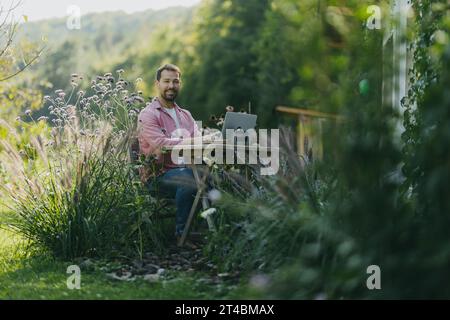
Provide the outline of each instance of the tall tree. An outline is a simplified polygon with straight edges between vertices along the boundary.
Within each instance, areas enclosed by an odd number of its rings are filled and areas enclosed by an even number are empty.
[[[255,53],[252,49],[257,41],[260,28],[264,21],[265,13],[269,5],[270,0],[229,0],[225,1],[213,0],[206,0],[198,12],[198,19],[196,31],[198,39],[195,58],[188,67],[185,102],[190,106],[196,115],[207,113],[222,113],[226,105],[232,105],[239,109],[247,109],[248,104],[257,105],[258,101],[257,78],[257,58]]]
[[[37,48],[29,48],[25,50],[16,44],[15,38],[18,28],[18,22],[14,20],[13,11],[22,3],[19,1],[12,1],[7,7],[0,3],[0,82],[8,80],[14,77],[23,71],[38,59],[38,58],[45,48],[35,49]],[[24,15],[25,23],[28,18]],[[21,60],[17,58],[21,56]]]

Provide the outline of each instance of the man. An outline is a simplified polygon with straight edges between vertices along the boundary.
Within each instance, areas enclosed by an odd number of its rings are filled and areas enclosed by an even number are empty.
[[[177,209],[176,216],[176,228],[175,233],[177,238],[181,237],[197,190],[192,170],[172,161],[170,154],[162,154],[161,147],[182,144],[188,144],[192,142],[192,138],[201,134],[190,112],[178,106],[175,100],[181,88],[181,70],[176,66],[168,63],[157,70],[155,84],[159,95],[140,112],[138,119],[138,136],[141,154],[155,156],[161,169],[151,178],[141,170],[141,178],[145,181],[150,191],[156,191],[160,194],[175,199]],[[178,129],[186,133],[182,138],[177,133]]]

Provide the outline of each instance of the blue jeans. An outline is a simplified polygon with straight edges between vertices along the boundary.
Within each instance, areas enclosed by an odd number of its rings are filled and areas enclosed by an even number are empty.
[[[169,198],[174,198],[176,203],[176,235],[181,236],[188,218],[197,190],[197,188],[191,168],[176,168],[169,170],[162,175],[154,179],[150,179],[147,183],[147,188],[152,192],[156,192],[158,197]]]

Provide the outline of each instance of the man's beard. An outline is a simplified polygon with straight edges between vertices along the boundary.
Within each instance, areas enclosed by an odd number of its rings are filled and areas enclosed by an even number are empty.
[[[168,94],[167,92],[164,92],[163,97],[166,101],[170,101],[171,102],[175,101],[175,99],[177,96],[177,91],[172,90],[172,94]]]

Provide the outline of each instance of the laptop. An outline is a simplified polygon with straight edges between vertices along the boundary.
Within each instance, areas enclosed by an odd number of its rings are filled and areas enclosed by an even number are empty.
[[[225,116],[224,122],[222,130],[222,136],[225,141],[226,137],[226,129],[241,130],[246,131],[249,129],[253,129],[256,127],[257,115],[244,113],[232,112],[227,112]]]

